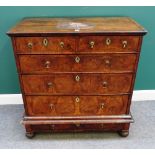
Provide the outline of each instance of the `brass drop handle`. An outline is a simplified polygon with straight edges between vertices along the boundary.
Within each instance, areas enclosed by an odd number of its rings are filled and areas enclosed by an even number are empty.
[[[111,65],[111,63],[109,59],[106,59],[105,62],[106,65],[109,66]]]
[[[94,48],[95,42],[94,41],[90,41],[89,44],[90,48]]]
[[[103,109],[104,109],[105,104],[103,103],[101,103],[100,108]]]
[[[48,41],[45,37],[45,39],[43,39],[43,44],[45,47],[48,46]]]
[[[51,61],[50,63],[50,61],[46,61],[45,64],[45,68],[50,68]]]
[[[111,44],[111,40],[112,39],[108,38],[106,40],[106,45],[109,46]]]
[[[108,84],[105,80],[102,84],[104,89],[105,88],[106,88]]]
[[[64,42],[60,42],[59,44],[61,48],[64,48]]]
[[[27,44],[28,48],[32,49],[33,45],[33,44],[34,43],[30,42]]]
[[[78,83],[80,81],[80,77],[81,76],[77,75],[76,74],[75,79]]]
[[[77,127],[80,127],[80,124],[79,123],[75,123],[76,128]]]
[[[123,48],[126,48],[128,43],[127,42],[125,39],[124,41],[122,41]]]
[[[80,61],[80,57],[76,56],[75,61],[77,63],[81,62]]]
[[[52,87],[53,85],[53,83],[52,82],[48,82],[47,85],[48,87]]]
[[[54,108],[54,104],[51,103],[49,106],[51,110]]]
[[[104,128],[104,124],[100,124],[101,128]]]

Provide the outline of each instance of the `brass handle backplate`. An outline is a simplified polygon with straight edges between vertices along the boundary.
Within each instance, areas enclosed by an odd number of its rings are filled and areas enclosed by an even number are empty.
[[[28,45],[28,48],[32,49],[33,45],[33,44],[34,43],[30,42],[26,45]]]
[[[49,106],[51,110],[54,108],[54,104],[51,103]]]
[[[61,48],[64,48],[64,42],[60,42],[59,44]]]
[[[50,68],[51,61],[50,63],[50,61],[46,61],[45,64],[45,68]]]
[[[79,123],[75,123],[76,128],[77,127],[80,127],[80,124]]]
[[[80,57],[77,56],[75,59],[75,62],[78,63],[80,62]]]
[[[105,104],[103,103],[101,103],[100,108],[103,109],[104,109]]]
[[[105,88],[106,88],[108,84],[105,80],[102,84],[104,89]]]
[[[105,62],[106,65],[109,66],[110,66],[111,63],[109,59],[106,59]]]
[[[90,41],[89,44],[90,48],[94,48],[95,42],[94,41]]]
[[[48,46],[48,41],[45,37],[45,39],[43,39],[43,44],[44,46]]]
[[[124,41],[122,41],[123,48],[126,48],[128,43],[127,42],[125,39]]]
[[[111,44],[111,40],[112,39],[108,38],[106,40],[106,45],[110,46],[109,45]]]
[[[75,79],[77,82],[80,81],[80,76],[78,75],[76,75]]]
[[[52,82],[48,82],[47,85],[48,87],[52,87],[53,85],[53,83]]]

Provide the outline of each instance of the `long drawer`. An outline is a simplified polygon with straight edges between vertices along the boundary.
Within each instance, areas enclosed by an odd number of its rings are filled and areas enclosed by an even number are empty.
[[[31,128],[36,132],[53,132],[51,133],[56,132],[76,132],[80,131],[84,132],[95,131],[99,132],[99,131],[103,132],[101,131],[120,131],[122,128],[122,124],[117,124],[119,123],[113,124],[67,124],[63,123],[65,124],[54,124],[38,125],[31,125]]]
[[[31,116],[76,116],[81,115],[79,116],[102,115],[118,115],[125,114],[126,112],[127,105],[128,101],[128,95],[124,95],[120,96],[26,96],[26,104],[28,111],[28,115]]]
[[[60,94],[109,94],[122,93],[126,93],[130,92],[130,89],[132,81],[132,74],[94,74],[88,73],[90,74],[82,73],[69,73],[63,74],[59,73],[61,74],[41,75],[22,75],[22,81],[24,89],[25,94],[53,94],[51,95]]]
[[[120,72],[134,72],[135,70],[136,58],[136,54],[104,54],[102,55],[19,55],[19,60],[21,69],[21,73],[38,73],[43,74],[57,72],[105,72],[110,73],[115,72],[119,73]]]
[[[17,53],[27,53],[31,54],[32,53],[41,53],[43,54],[47,53],[56,54],[60,53],[61,54],[63,53],[68,54],[77,52],[80,53],[91,53],[102,52],[100,53],[107,52],[138,52],[138,46],[140,38],[139,36],[92,36],[74,37],[70,37],[72,36],[64,37],[60,36],[58,37],[19,37],[15,38],[15,42],[16,46],[15,49]]]

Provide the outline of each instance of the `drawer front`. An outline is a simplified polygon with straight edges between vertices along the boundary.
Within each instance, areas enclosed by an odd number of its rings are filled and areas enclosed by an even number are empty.
[[[38,132],[76,132],[81,131],[85,132],[92,131],[120,131],[122,128],[122,124],[118,124],[119,123],[115,124],[53,124],[35,125],[31,125],[31,129],[32,127],[33,131]]]
[[[48,53],[54,54],[63,53],[76,53],[74,52],[80,53],[89,52],[87,53],[108,52],[134,52],[138,51],[138,46],[140,37],[138,36],[85,36],[81,37],[77,40],[76,37],[65,36],[67,37],[19,37],[15,38],[16,50],[17,52],[22,53],[30,53],[28,54],[35,53],[41,53],[39,54]],[[78,44],[78,46],[76,49],[76,44]]]
[[[134,52],[138,51],[138,46],[140,37],[138,36],[83,36],[85,37],[81,37],[79,41],[79,52],[98,52]]]
[[[104,54],[102,55],[19,55],[19,60],[21,68],[21,72],[24,73],[43,73],[62,72],[106,72],[110,73],[115,72],[133,72],[135,67],[136,59],[136,54]]]
[[[30,53],[28,54],[35,53],[67,53],[65,52],[70,53],[75,52],[76,46],[76,41],[74,37],[41,37],[17,37],[15,40],[16,47],[16,51],[20,53]]]
[[[88,116],[93,115],[116,115],[125,114],[126,112],[128,97],[127,95],[123,95],[121,96],[26,96],[26,103],[28,111],[28,115],[33,116],[76,116],[80,115],[80,116],[84,115]]]
[[[75,74],[62,74],[42,75],[24,75],[22,76],[22,80],[24,88],[24,92],[27,94],[32,94],[30,93],[37,94],[102,94],[125,93],[129,92],[132,80],[132,74],[85,74],[83,73],[77,74],[73,73]]]

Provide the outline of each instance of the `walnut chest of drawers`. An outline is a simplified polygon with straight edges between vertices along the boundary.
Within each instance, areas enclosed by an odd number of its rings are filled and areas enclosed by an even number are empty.
[[[131,101],[135,79],[142,41],[143,36],[147,32],[133,20],[127,17],[98,17],[96,18],[26,18],[10,30],[7,34],[11,36],[21,88],[24,104],[25,111],[22,123],[24,124],[26,131],[26,137],[34,137],[34,133],[41,132],[67,132],[110,131],[116,131],[122,136],[127,136],[129,133],[129,126],[133,121],[130,111]]]

